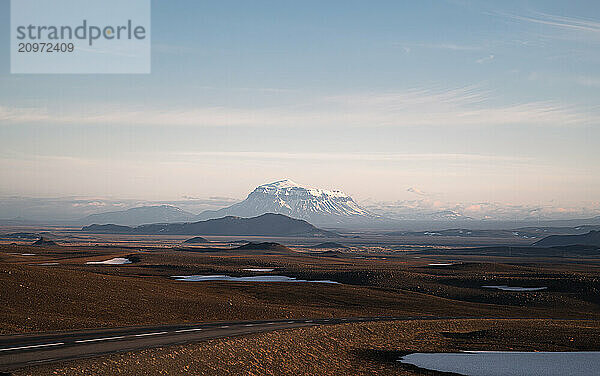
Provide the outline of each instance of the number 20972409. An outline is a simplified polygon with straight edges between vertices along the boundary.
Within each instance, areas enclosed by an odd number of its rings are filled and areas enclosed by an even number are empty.
[[[18,43],[18,52],[21,53],[70,53],[74,51],[75,47],[73,43]]]

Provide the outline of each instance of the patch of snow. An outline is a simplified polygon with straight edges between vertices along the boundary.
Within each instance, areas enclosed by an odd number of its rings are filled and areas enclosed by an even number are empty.
[[[86,262],[86,264],[96,264],[111,265],[115,265],[130,264],[131,262],[129,259],[125,258],[114,258],[109,260],[101,261],[94,261]]]
[[[242,270],[245,270],[243,271],[258,272],[270,272],[275,270],[272,268],[247,268]]]
[[[300,187],[302,187],[300,185],[289,179],[285,179],[266,184],[264,184],[258,187],[272,188],[277,189]]]

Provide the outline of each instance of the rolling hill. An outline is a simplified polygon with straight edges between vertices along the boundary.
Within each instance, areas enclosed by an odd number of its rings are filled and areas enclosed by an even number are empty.
[[[570,246],[579,245],[600,247],[600,231],[591,231],[585,234],[575,235],[552,235],[545,238],[533,244],[533,246],[538,247],[547,247]]]
[[[89,215],[79,221],[82,225],[97,224],[111,224],[133,226],[150,223],[168,223],[185,222],[190,221],[194,218],[193,214],[171,205],[159,205],[155,206],[145,206],[132,208],[127,210],[101,213]]]
[[[328,237],[340,237],[335,233],[320,229],[303,220],[294,219],[280,214],[267,213],[256,217],[248,218],[229,216],[221,218],[189,223],[162,223],[142,225],[136,227],[109,225],[92,225],[83,227],[82,232],[101,233],[132,234],[148,234],[190,235],[201,236],[205,235],[222,236],[235,236],[239,235],[258,236],[271,236]]]

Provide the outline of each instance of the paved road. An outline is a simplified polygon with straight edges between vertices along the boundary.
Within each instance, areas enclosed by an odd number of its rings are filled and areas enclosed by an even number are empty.
[[[199,323],[195,324],[146,327],[132,327],[88,330],[65,332],[4,336],[0,336],[0,373],[29,366],[81,358],[87,358],[106,354],[179,344],[184,344],[214,339],[276,330],[321,325],[330,325],[356,322],[467,319],[519,320],[536,318],[480,317],[463,317],[405,316],[403,317],[361,317],[325,319],[277,320]],[[587,319],[570,319],[576,321],[587,321]]]
[[[284,320],[207,323],[191,325],[121,328],[91,330],[33,335],[0,336],[0,371],[8,371],[28,366],[100,355],[118,352],[136,350],[167,345],[184,344],[218,338],[276,330],[318,325],[329,325],[349,322],[372,321],[385,321],[415,319],[419,318],[367,317],[361,318]]]

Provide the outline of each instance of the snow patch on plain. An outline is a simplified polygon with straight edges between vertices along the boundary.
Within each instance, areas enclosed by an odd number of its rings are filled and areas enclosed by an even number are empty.
[[[275,270],[272,268],[245,268],[244,271],[255,272],[270,272]]]
[[[102,261],[90,261],[85,263],[88,264],[96,264],[111,265],[115,265],[130,264],[131,262],[129,259],[125,258],[113,258],[108,260]]]

